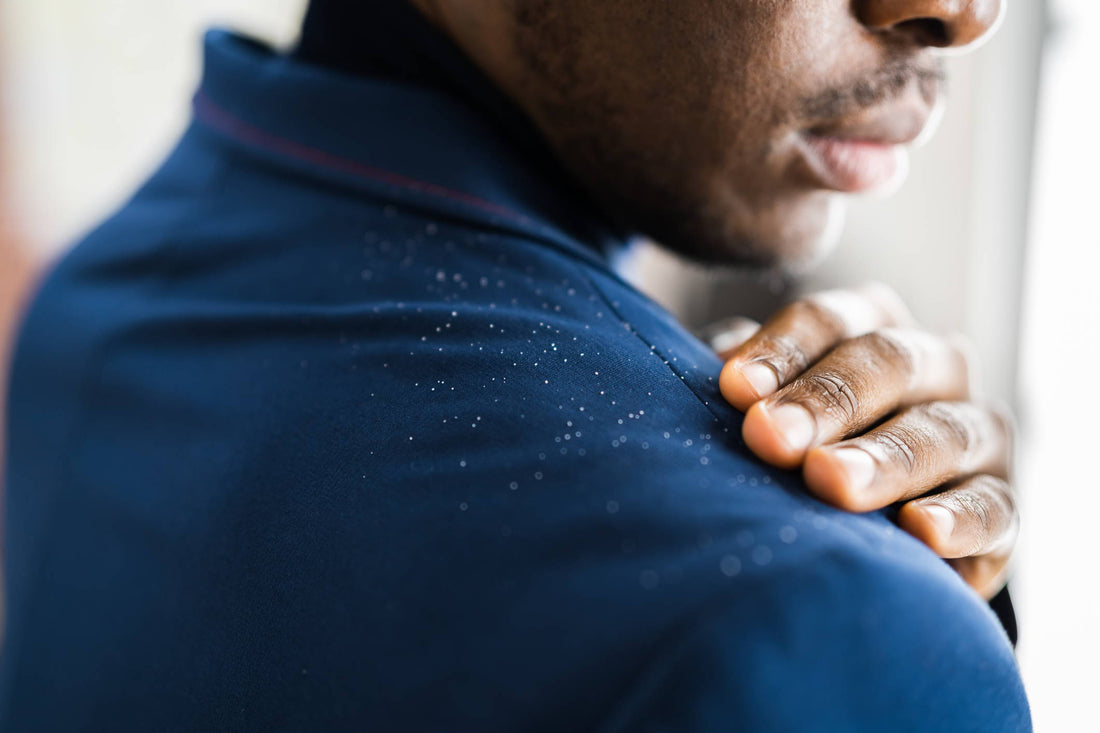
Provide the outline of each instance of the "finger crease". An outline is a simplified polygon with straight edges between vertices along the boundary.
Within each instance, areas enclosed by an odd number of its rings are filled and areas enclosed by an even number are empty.
[[[821,387],[825,394],[828,408],[838,413],[845,423],[850,424],[858,417],[858,402],[854,392],[845,380],[835,374],[821,373],[807,377],[808,381]]]
[[[876,436],[877,440],[883,444],[892,457],[902,464],[905,472],[910,473],[915,472],[917,465],[917,455],[905,437],[896,434],[888,430],[884,430]]]

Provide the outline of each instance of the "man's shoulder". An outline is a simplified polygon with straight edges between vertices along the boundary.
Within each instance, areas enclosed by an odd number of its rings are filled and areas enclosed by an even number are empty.
[[[840,550],[801,562],[773,565],[767,573],[741,573],[718,595],[665,637],[607,718],[606,731],[725,730],[732,720],[747,730],[987,731],[1031,731],[1029,708],[1013,654],[994,621],[969,590],[909,563],[880,560],[867,553]]]
[[[311,666],[343,668],[349,655],[403,660],[389,668],[347,671],[365,692],[362,703],[396,710],[407,720],[431,721],[433,712],[414,696],[396,704],[386,690],[419,684],[427,669],[444,679],[461,679],[471,709],[495,704],[523,721],[535,688],[558,707],[545,720],[565,726],[615,710],[629,719],[633,703],[611,704],[643,669],[681,673],[673,656],[744,692],[704,686],[693,688],[730,717],[764,712],[769,693],[789,683],[849,675],[853,684],[877,684],[876,671],[896,656],[889,689],[902,695],[905,663],[923,650],[933,657],[927,672],[966,663],[971,650],[1007,675],[1011,656],[988,615],[939,561],[879,515],[849,516],[810,500],[795,477],[754,462],[739,439],[740,417],[717,395],[718,360],[654,304],[603,269],[543,243],[379,204],[311,230],[304,223],[243,230],[229,222],[184,222],[172,242],[160,242],[122,220],[107,225],[61,279],[68,308],[50,308],[34,323],[40,341],[58,331],[65,315],[108,295],[110,307],[97,311],[106,335],[80,337],[96,361],[91,379],[79,378],[83,416],[69,428],[54,418],[32,417],[43,435],[68,440],[68,484],[34,486],[17,454],[12,489],[27,501],[50,501],[73,527],[82,511],[141,526],[142,532],[101,535],[92,525],[66,535],[44,598],[67,595],[65,579],[94,576],[96,554],[111,553],[130,589],[173,583],[159,598],[118,598],[171,620],[189,597],[207,599],[191,628],[220,628],[247,617],[259,598],[271,600],[271,628],[298,630],[276,637],[259,625],[210,654],[214,666],[232,676],[234,658],[251,658],[274,645],[285,658],[312,658]],[[186,574],[142,563],[142,536],[189,549]],[[57,389],[29,354],[20,371],[30,418],[34,394]],[[265,684],[286,691],[285,706],[310,690],[280,681],[274,669]],[[174,648],[151,648],[169,671],[189,662]],[[290,605],[274,601],[288,582],[301,591]],[[118,679],[138,679],[138,665],[119,662]],[[734,684],[741,667],[752,669],[757,681]],[[93,636],[71,639],[74,648],[103,643]],[[33,609],[21,608],[12,617],[31,626]],[[109,485],[110,504],[96,503]]]

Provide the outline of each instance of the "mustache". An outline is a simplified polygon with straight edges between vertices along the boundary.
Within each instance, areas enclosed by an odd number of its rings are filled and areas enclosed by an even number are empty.
[[[911,85],[915,85],[924,101],[930,106],[934,105],[946,82],[946,72],[942,60],[936,60],[932,65],[915,63],[911,60],[897,60],[882,67],[872,74],[846,86],[832,88],[805,98],[800,106],[804,119],[816,120],[841,118],[895,98]]]

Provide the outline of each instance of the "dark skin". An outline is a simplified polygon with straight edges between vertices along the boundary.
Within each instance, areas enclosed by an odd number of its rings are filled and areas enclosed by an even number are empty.
[[[731,403],[747,412],[742,434],[748,446],[762,459],[782,468],[801,468],[809,490],[829,504],[854,512],[866,512],[901,501],[899,524],[946,559],[975,590],[988,599],[1003,587],[1006,568],[1018,533],[1018,515],[1009,480],[1012,444],[1011,419],[998,410],[971,402],[971,365],[967,345],[955,339],[942,339],[914,328],[912,319],[896,295],[882,285],[871,285],[852,291],[823,292],[787,307],[759,329],[744,323],[722,355],[728,360],[720,378],[721,391]]]
[[[919,137],[937,107],[941,84],[939,51],[971,47],[990,32],[1001,14],[1000,0],[600,0],[410,0],[452,38],[531,119],[568,171],[612,217],[688,257],[706,263],[795,270],[811,265],[835,239],[845,194],[897,184],[904,171],[905,146]],[[973,401],[965,346],[918,330],[895,295],[878,286],[815,296],[791,305],[757,331],[753,323],[727,335],[720,389],[732,404],[745,411],[744,438],[756,455],[781,468],[801,468],[810,491],[825,501],[852,511],[868,511],[901,501],[900,525],[951,561],[972,587],[989,598],[1000,588],[1019,522],[1008,479],[1011,443],[1009,420]]]

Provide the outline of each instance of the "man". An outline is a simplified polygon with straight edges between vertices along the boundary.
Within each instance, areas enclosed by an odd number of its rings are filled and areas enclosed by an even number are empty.
[[[807,264],[826,240],[838,193],[885,185],[898,171],[899,143],[918,135],[939,90],[930,48],[973,43],[999,16],[997,2],[601,2],[525,0],[313,3],[299,50],[287,58],[229,34],[211,34],[193,124],[170,159],[125,208],[72,252],[46,282],[27,321],[13,380],[8,552],[10,616],[0,672],[0,718],[5,730],[1029,730],[1028,710],[1007,637],[971,585],[988,597],[999,587],[1015,521],[1006,483],[1007,433],[998,417],[967,402],[965,362],[957,348],[910,328],[903,308],[879,288],[825,295],[783,311],[723,362],[609,269],[607,256],[640,230],[697,259],[789,267]],[[957,575],[918,539],[958,563]]]

